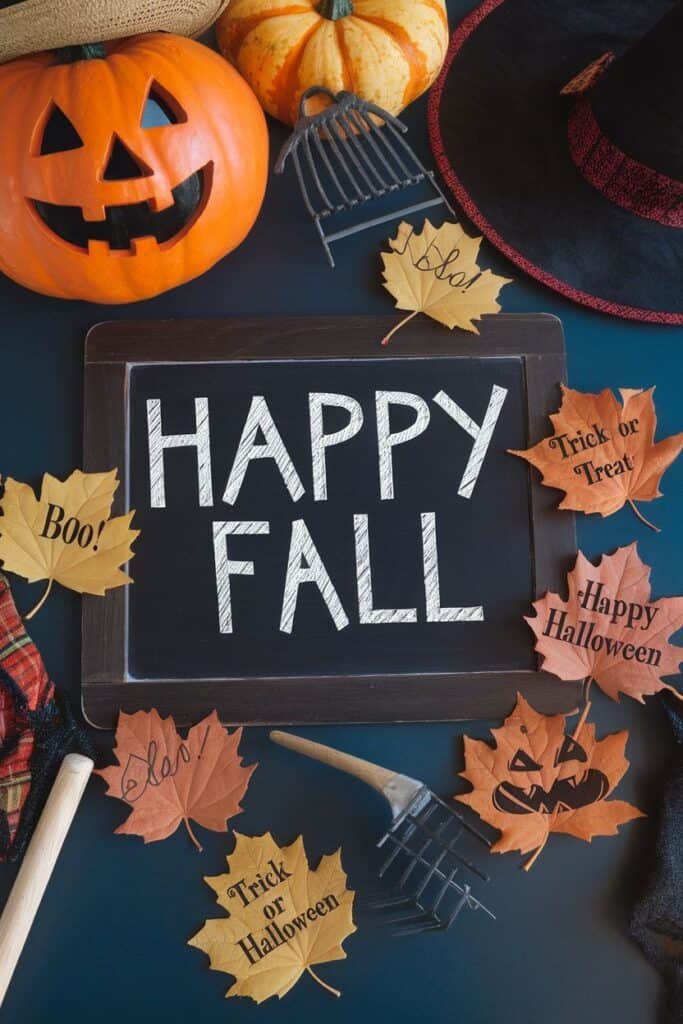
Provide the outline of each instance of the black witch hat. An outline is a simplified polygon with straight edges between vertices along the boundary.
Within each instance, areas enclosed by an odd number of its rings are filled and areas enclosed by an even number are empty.
[[[454,32],[446,62],[430,98],[430,135],[437,164],[464,212],[497,247],[526,272],[570,298],[604,312],[645,321],[683,325],[683,3],[656,0],[484,0]]]

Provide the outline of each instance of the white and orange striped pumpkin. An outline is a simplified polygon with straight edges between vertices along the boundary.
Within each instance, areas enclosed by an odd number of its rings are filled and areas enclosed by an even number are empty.
[[[291,125],[297,119],[300,94],[313,85],[325,86],[334,92],[349,90],[395,114],[421,95],[433,82],[443,62],[448,42],[448,29],[444,0],[233,0],[216,25],[220,49],[247,80],[268,113]]]

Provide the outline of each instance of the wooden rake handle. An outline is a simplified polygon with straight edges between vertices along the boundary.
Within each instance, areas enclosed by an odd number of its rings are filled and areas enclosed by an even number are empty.
[[[78,754],[69,754],[64,759],[28,847],[0,920],[0,1007],[3,1001],[36,914],[67,834],[94,766],[92,759]]]
[[[274,729],[269,735],[272,742],[349,774],[362,780],[379,792],[384,794],[385,787],[395,778],[396,773],[378,765],[319,743]]]

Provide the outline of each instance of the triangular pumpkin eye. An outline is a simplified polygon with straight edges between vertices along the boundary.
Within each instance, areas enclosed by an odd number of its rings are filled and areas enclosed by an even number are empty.
[[[533,760],[527,752],[520,748],[515,754],[509,763],[509,771],[540,771],[543,767]]]
[[[587,762],[587,757],[586,752],[580,744],[570,736],[565,736],[561,747],[556,757],[555,764],[557,765],[569,761],[574,761]]]
[[[180,104],[172,98],[168,92],[159,85],[156,81],[152,81],[142,114],[141,127],[145,129],[182,123],[187,122],[187,116]]]
[[[40,148],[40,155],[46,155],[73,150],[83,147],[84,143],[75,127],[58,105],[54,104],[46,121]]]

